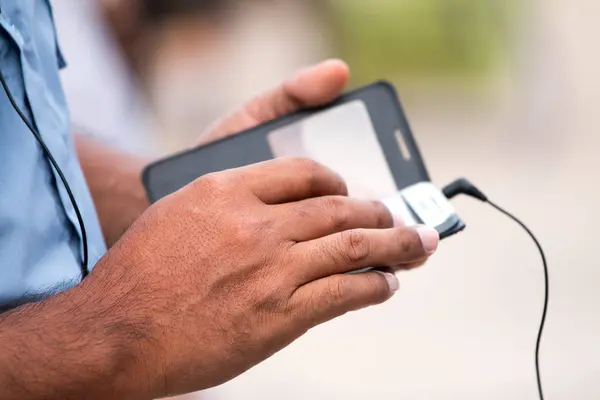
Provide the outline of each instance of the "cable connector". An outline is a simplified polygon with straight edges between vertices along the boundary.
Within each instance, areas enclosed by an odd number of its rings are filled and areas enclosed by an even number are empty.
[[[478,199],[483,202],[488,202],[488,197],[484,194],[468,180],[465,178],[460,178],[446,186],[443,190],[444,195],[449,199],[451,199],[460,194],[465,194]]]

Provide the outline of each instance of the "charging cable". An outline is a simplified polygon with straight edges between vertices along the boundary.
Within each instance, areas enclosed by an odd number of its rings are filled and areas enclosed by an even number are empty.
[[[544,303],[541,320],[538,333],[535,351],[535,362],[538,392],[540,400],[544,399],[542,387],[539,360],[541,341],[545,324],[548,306],[549,292],[549,277],[546,259],[544,252],[538,240],[529,228],[515,216],[489,200],[487,196],[471,183],[468,179],[461,178],[446,186],[443,190],[444,195],[449,199],[461,194],[469,196],[488,204],[511,219],[523,228],[532,239],[537,247],[542,259],[545,283],[544,296]]]

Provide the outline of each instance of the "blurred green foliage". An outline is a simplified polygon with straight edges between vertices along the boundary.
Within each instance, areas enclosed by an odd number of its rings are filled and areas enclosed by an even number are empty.
[[[329,0],[332,28],[340,56],[350,63],[353,71],[353,80],[360,83],[385,78],[397,81],[436,77],[476,79],[484,76],[501,63],[506,54],[511,17],[515,0]]]

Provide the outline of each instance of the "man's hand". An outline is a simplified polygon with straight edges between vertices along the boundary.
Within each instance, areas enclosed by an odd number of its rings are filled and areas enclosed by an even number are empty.
[[[147,161],[106,147],[83,137],[77,137],[77,149],[82,166],[96,206],[107,245],[111,247],[149,205],[141,180],[141,173]],[[244,130],[303,108],[323,105],[337,98],[343,91],[348,81],[349,75],[348,67],[342,62],[337,60],[330,60],[301,71],[278,87],[259,96],[237,111],[213,124],[200,138],[197,144],[203,144]]]
[[[115,317],[128,321],[141,333],[139,363],[150,386],[144,388],[155,396],[193,391],[216,386],[240,374],[290,343],[314,326],[350,311],[385,301],[399,288],[395,275],[375,272],[351,276],[344,273],[371,266],[412,267],[420,265],[437,249],[438,233],[428,228],[418,230],[395,228],[388,210],[381,203],[352,200],[346,197],[346,185],[335,173],[311,161],[298,159],[281,159],[204,177],[149,209],[97,267],[80,289],[119,315]]]
[[[276,88],[257,97],[238,110],[216,122],[200,137],[199,144],[204,144],[239,132],[306,108],[324,105],[334,100],[342,94],[349,80],[349,70],[346,64],[339,60],[328,60],[299,72]]]
[[[388,300],[399,286],[397,278],[390,272],[345,273],[371,266],[388,266],[395,270],[421,266],[437,248],[438,236],[434,229],[394,227],[390,213],[381,203],[346,198],[346,185],[335,173],[311,161],[299,159],[280,159],[206,176],[152,206],[97,265],[84,283],[38,307],[38,316],[27,318],[28,309],[16,313],[16,321],[0,321],[0,334],[7,351],[0,359],[11,363],[0,368],[3,373],[18,372],[3,381],[10,383],[4,398],[29,398],[22,393],[55,393],[57,398],[75,398],[80,387],[86,398],[154,398],[205,389],[224,383],[280,350],[313,327],[345,313]],[[39,321],[44,321],[44,341],[36,345],[35,334],[22,335],[40,328]],[[29,361],[19,349],[24,347],[37,356]],[[45,318],[39,315],[46,307]]]
[[[345,183],[333,172],[309,160],[281,159],[205,176],[149,208],[100,261],[83,284],[40,303],[24,306],[0,317],[0,397],[8,399],[132,398],[149,399],[205,389],[223,383],[267,358],[315,326],[350,311],[387,301],[400,285],[391,270],[420,267],[436,250],[439,239],[436,231],[425,227],[414,229],[393,226],[393,218],[381,203],[348,199]],[[347,67],[333,60],[303,73],[216,125],[209,135],[210,141],[305,107],[329,102],[339,95],[347,81]],[[387,266],[389,272],[345,273],[371,266]]]

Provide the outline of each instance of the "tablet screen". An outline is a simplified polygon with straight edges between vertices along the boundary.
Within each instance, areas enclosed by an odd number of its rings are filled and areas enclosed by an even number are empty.
[[[398,189],[382,149],[366,106],[362,101],[356,100],[316,114],[300,121],[275,130],[266,135],[269,145],[274,157],[303,157],[312,159],[330,168],[341,175],[347,183],[350,196],[355,198],[372,199],[381,199],[394,195]]]

